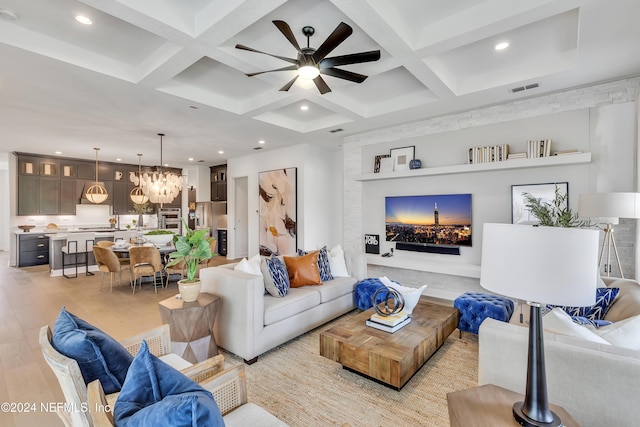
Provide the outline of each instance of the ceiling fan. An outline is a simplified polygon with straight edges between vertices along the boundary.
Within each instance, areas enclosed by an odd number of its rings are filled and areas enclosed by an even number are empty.
[[[309,39],[316,30],[310,26],[303,27],[302,32],[307,38],[307,47],[300,47],[289,25],[285,21],[273,20],[274,24],[298,52],[297,58],[289,58],[264,52],[239,44],[235,48],[265,54],[293,64],[282,68],[245,74],[249,77],[269,72],[297,70],[298,74],[280,89],[280,91],[288,91],[298,77],[313,80],[320,93],[324,94],[332,91],[320,75],[326,75],[343,79],[358,83],[362,83],[368,76],[335,68],[337,66],[376,61],[380,59],[380,51],[376,50],[326,58],[327,55],[352,34],[353,28],[342,21],[317,49],[309,46]]]

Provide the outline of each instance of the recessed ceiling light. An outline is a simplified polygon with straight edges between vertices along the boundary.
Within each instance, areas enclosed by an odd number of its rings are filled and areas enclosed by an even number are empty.
[[[81,15],[76,15],[75,19],[80,23],[86,25],[90,25],[92,24],[92,20],[89,18],[85,16]]]
[[[59,155],[63,153],[60,151],[55,151],[55,154]]]
[[[169,167],[169,164],[165,163],[164,166],[165,167]]]
[[[261,144],[265,144],[265,141],[263,140],[259,140],[258,143]]]
[[[496,44],[494,48],[494,49],[500,51],[498,50],[503,50],[510,46],[508,42],[501,42],[497,44]]]
[[[219,149],[218,154],[224,154],[224,151],[220,150]]]
[[[194,161],[194,158],[188,158],[188,161]]]
[[[302,105],[301,107],[300,105],[300,109],[303,111],[307,111],[309,108],[310,107],[306,105]]]
[[[116,161],[120,162],[121,160],[122,162],[122,158],[116,158]]]

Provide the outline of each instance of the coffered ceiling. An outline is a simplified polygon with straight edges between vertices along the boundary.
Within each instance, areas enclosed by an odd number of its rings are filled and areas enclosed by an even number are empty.
[[[173,166],[224,164],[227,158],[249,154],[259,147],[266,151],[304,142],[338,148],[345,136],[384,127],[599,82],[640,74],[639,0],[455,0],[119,0],[0,0],[0,151],[21,151],[92,159],[95,147],[101,147],[100,159],[137,163],[136,153],[143,153],[144,164],[160,164],[159,132],[165,133],[163,160]],[[301,29],[306,25],[316,28],[309,45],[317,48],[342,21],[353,27],[353,34],[327,56],[335,56],[380,49],[380,61],[338,67],[369,76],[362,84],[327,76],[323,77],[332,91],[322,96],[312,82],[298,79],[287,93],[278,90],[294,77],[296,71],[279,71],[247,78],[246,74],[291,65],[274,57],[235,48],[236,43],[282,57],[295,58],[297,51],[271,21],[287,21],[301,47],[307,45]],[[78,13],[92,19],[92,25],[82,25],[74,19]],[[510,46],[500,52],[493,47],[505,40]],[[531,88],[514,92],[513,88]]]

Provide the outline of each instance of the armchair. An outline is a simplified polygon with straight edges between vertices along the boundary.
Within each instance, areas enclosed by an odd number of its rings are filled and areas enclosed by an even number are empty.
[[[69,407],[70,411],[59,411],[58,415],[67,427],[88,426],[95,426],[94,421],[85,409],[88,401],[87,389],[78,364],[75,360],[60,353],[51,345],[52,330],[48,326],[42,326],[39,335],[39,343],[45,360],[54,372],[57,378]],[[220,354],[197,364],[193,365],[171,352],[171,340],[169,326],[166,324],[121,341],[120,342],[134,357],[137,353],[143,340],[147,342],[150,352],[168,364],[179,370],[194,381],[200,383],[214,376],[224,368],[224,357]],[[105,396],[106,402],[111,405],[115,402],[118,392]]]

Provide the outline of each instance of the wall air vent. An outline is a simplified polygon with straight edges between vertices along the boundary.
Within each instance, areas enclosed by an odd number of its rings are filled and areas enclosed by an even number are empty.
[[[539,87],[539,85],[538,83],[535,83],[527,85],[524,86],[516,87],[509,89],[510,92],[515,93],[527,90],[534,89]]]

